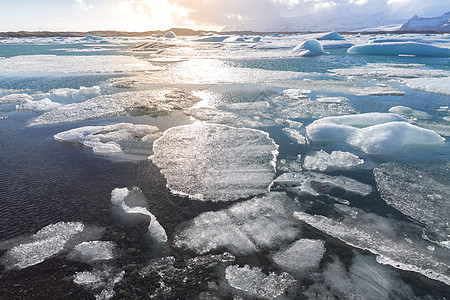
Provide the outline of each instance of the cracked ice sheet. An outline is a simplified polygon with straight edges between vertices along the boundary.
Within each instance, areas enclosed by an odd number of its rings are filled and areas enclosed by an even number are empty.
[[[226,250],[238,255],[245,255],[257,252],[266,249],[273,249],[292,241],[298,236],[299,231],[294,225],[296,221],[292,217],[292,211],[298,210],[298,205],[289,197],[283,193],[278,193],[272,192],[266,196],[257,198],[236,204],[228,209],[215,212],[207,212],[184,224],[184,229],[179,232],[175,238],[175,245],[180,248],[187,248],[199,254],[203,254],[213,250]]]
[[[248,68],[235,67],[219,60],[211,59],[195,59],[178,63],[175,68],[171,68],[167,70],[157,71],[142,75],[117,79],[120,81],[128,80],[132,85],[141,84],[159,84],[163,85],[172,84],[193,84],[197,85],[212,84],[238,84],[259,83],[272,82],[274,77],[280,80],[299,77],[306,75],[306,73],[287,71],[278,71]],[[114,85],[115,78],[110,80]]]
[[[70,104],[61,106],[38,117],[31,122],[30,126],[80,121],[92,119],[132,114],[135,115],[158,114],[175,110],[179,110],[191,107],[201,99],[178,89],[159,89],[155,90],[124,92],[108,95],[104,95],[89,99],[83,102]]]
[[[344,93],[359,96],[389,96],[387,95],[402,96],[406,93],[395,88],[383,85],[365,86],[364,87],[363,82],[350,80],[346,81],[332,80],[286,80],[281,82],[273,82],[269,84],[269,86],[293,89],[302,89],[314,91],[320,91],[340,93]]]
[[[186,196],[196,200],[217,202],[222,201],[231,201],[256,195],[266,193],[275,175],[275,161],[278,154],[278,147],[266,132],[252,129],[230,127],[225,125],[209,124],[196,124],[183,126],[173,127],[164,132],[163,136],[153,143],[153,154],[150,158],[161,170],[167,180],[167,186],[173,193]]]
[[[339,216],[337,219],[330,218],[320,215],[312,215],[302,212],[295,212],[294,217],[303,222],[325,233],[342,241],[351,246],[372,252],[377,255],[377,261],[383,264],[387,264],[399,269],[416,272],[435,280],[443,282],[450,286],[450,277],[448,274],[448,265],[449,249],[438,246],[434,247],[432,243],[425,240],[420,237],[420,228],[411,223],[407,223],[388,218],[382,217],[372,213],[367,213],[359,209],[336,204],[336,211]]]
[[[159,69],[150,63],[131,56],[95,55],[96,56],[67,56],[45,55],[24,55],[20,56],[16,56],[0,60],[0,72],[32,72],[49,73],[110,73],[137,72]]]
[[[450,183],[447,176],[437,176],[423,169],[409,165],[397,163],[385,163],[374,169],[374,173],[378,191],[379,191],[383,199],[391,206],[414,219],[419,221],[427,226],[427,230],[437,237],[442,244],[450,248],[450,235],[449,224],[450,206],[448,202],[450,198]],[[450,163],[441,165],[444,174],[448,174]]]

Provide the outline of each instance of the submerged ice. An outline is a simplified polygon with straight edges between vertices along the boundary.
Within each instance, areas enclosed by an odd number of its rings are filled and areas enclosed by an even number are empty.
[[[167,185],[174,194],[185,195],[197,200],[218,202],[223,201],[230,201],[249,197],[267,192],[275,173],[275,160],[278,153],[276,143],[264,132],[251,129],[229,127],[224,125],[206,124],[196,124],[174,127],[164,132],[163,136],[154,142],[153,147],[154,155],[149,158],[159,167],[167,180]]]

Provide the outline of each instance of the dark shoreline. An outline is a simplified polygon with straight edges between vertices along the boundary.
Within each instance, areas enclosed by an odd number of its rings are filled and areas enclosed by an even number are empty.
[[[151,36],[155,34],[160,34],[162,35],[172,30],[177,36],[197,36],[203,32],[210,32],[216,34],[226,35],[235,34],[247,34],[252,35],[273,34],[275,33],[282,34],[317,33],[322,32],[329,32],[327,31],[290,32],[264,32],[242,31],[221,32],[196,30],[180,28],[171,28],[171,29],[164,31],[159,30],[155,31],[136,32],[118,31],[109,31],[105,30],[81,32],[73,31],[59,31],[55,32],[51,31],[29,31],[7,32],[0,32],[0,38],[14,37],[18,38],[33,37],[84,37],[90,35],[105,37],[144,37]],[[340,31],[338,33],[352,35],[361,34],[365,35],[372,34],[386,34],[390,33],[395,34],[408,34],[412,33],[419,34],[443,34],[449,32],[441,31],[411,31],[365,31],[357,32]]]

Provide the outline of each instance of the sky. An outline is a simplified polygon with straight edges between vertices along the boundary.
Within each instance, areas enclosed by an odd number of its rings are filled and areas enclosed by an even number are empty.
[[[267,20],[269,22],[277,18],[310,15],[315,15],[319,18],[335,16],[343,16],[348,17],[359,16],[383,15],[385,20],[407,20],[416,14],[422,17],[438,16],[450,11],[450,0],[0,0],[0,31],[40,31],[44,30],[57,31],[121,30],[129,31],[165,30],[175,27],[208,30],[220,30],[224,27],[239,22]]]

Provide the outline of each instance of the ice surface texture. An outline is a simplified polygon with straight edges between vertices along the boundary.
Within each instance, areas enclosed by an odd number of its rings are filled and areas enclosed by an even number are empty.
[[[299,231],[295,226],[296,221],[292,217],[292,213],[298,206],[293,200],[283,193],[276,193],[272,192],[267,196],[253,199],[235,205],[226,210],[214,212],[207,212],[184,224],[184,228],[175,236],[175,244],[177,247],[186,248],[201,254],[206,253],[212,250],[224,250],[240,255],[244,255],[254,253],[266,249],[275,249],[281,245],[293,241],[298,236]]]
[[[102,229],[95,227],[88,227],[80,222],[61,222],[48,225],[29,237],[20,237],[0,243],[0,248],[4,248],[9,249],[2,258],[2,262],[7,269],[23,269],[41,263],[47,259],[58,255],[67,252],[76,245],[82,242],[99,238],[104,233]]]
[[[230,285],[238,296],[241,295],[247,298],[268,299],[266,300],[279,299],[283,296],[286,290],[294,285],[296,281],[292,276],[286,273],[283,273],[279,275],[272,273],[266,275],[258,268],[252,268],[246,265],[244,267],[232,266],[227,267],[225,271],[225,277]]]
[[[439,47],[437,46],[414,42],[394,42],[390,43],[382,43],[370,44],[354,46],[348,49],[348,53],[353,54],[380,55],[411,55],[420,56],[443,57],[450,57],[450,48]]]
[[[374,169],[374,173],[378,189],[382,197],[386,202],[406,215],[425,224],[431,232],[442,242],[450,241],[449,219],[450,211],[449,198],[450,200],[450,186],[447,178],[440,178],[440,181],[433,177],[431,173],[418,169],[413,166],[396,163],[385,163]]]
[[[433,279],[438,280],[450,285],[450,278],[448,275],[448,249],[439,247],[429,249],[430,243],[416,236],[418,228],[409,223],[405,223],[382,217],[372,213],[367,213],[362,210],[341,205],[335,205],[339,217],[334,218],[330,218],[320,215],[312,215],[302,212],[295,212],[294,216],[298,219],[312,226],[325,233],[337,238],[350,245],[358,248],[367,250],[377,255],[377,261],[383,264],[387,264],[400,269],[417,272]]]
[[[162,134],[157,127],[149,125],[136,125],[128,123],[119,123],[106,126],[89,126],[77,128],[54,135],[55,140],[62,142],[78,142],[86,147],[91,148],[94,153],[102,155],[111,155],[128,154],[124,157],[131,157],[138,159],[146,159],[152,152],[152,142],[161,136]]]
[[[436,145],[441,144],[446,140],[435,132],[415,126],[406,122],[403,117],[393,114],[369,113],[357,115],[333,117],[324,118],[316,121],[306,127],[307,136],[309,140],[314,143],[321,143],[344,142],[359,148],[366,153],[374,155],[387,155],[401,152],[404,146],[411,145]]]
[[[160,89],[156,90],[137,91],[129,92],[123,92],[111,95],[104,95],[92,98],[83,102],[64,105],[42,115],[33,120],[30,125],[34,125],[55,124],[65,122],[73,122],[91,119],[130,114],[156,114],[190,107],[200,100],[200,99],[182,91],[177,89]]]
[[[153,149],[154,155],[149,158],[159,167],[167,180],[167,185],[173,193],[188,196],[193,199],[204,201],[230,201],[249,197],[267,192],[275,173],[275,160],[278,153],[277,146],[267,133],[257,130],[231,127],[223,125],[209,124],[196,124],[171,128],[164,132],[164,135],[153,143]]]
[[[67,56],[45,55],[27,55],[25,56],[16,56],[0,60],[0,72],[28,72],[61,73],[103,73],[126,72],[135,72],[158,69],[149,63],[131,56],[124,56],[100,55],[92,56]]]

